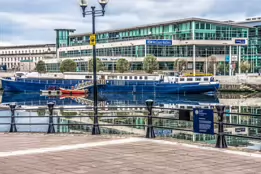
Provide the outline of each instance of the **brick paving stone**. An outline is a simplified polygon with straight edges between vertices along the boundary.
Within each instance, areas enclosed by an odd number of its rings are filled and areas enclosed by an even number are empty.
[[[13,173],[26,174],[82,174],[88,173],[103,174],[137,174],[155,174],[171,173],[178,174],[232,174],[261,174],[261,158],[243,156],[216,151],[207,150],[176,145],[159,144],[152,141],[148,141],[144,139],[144,141],[110,145],[97,146],[63,151],[39,153],[35,154],[20,155],[4,157],[0,157],[0,174],[15,174]],[[9,134],[0,134],[1,143],[0,146],[0,153],[21,150],[55,147],[63,145],[71,145],[87,143],[111,141],[119,138],[96,136],[49,135]]]

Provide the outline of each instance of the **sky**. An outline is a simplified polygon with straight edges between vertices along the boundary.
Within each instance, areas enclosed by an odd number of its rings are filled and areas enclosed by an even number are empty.
[[[116,29],[140,25],[173,20],[182,18],[197,17],[218,20],[227,20],[242,21],[249,17],[254,17],[261,16],[261,11],[260,0],[110,0],[106,8],[106,15],[103,17],[96,18],[96,29],[99,31],[111,29]],[[91,16],[82,17],[82,12],[78,0],[0,0],[0,46],[32,44],[47,44],[55,43],[55,34],[54,29],[59,28],[76,29],[76,33],[80,33],[91,32]],[[88,10],[93,4],[98,9],[100,9],[100,5],[96,2],[99,0],[88,0]]]

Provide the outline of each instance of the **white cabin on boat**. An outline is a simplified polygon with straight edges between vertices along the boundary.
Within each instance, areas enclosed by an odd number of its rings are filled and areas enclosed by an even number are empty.
[[[163,83],[195,83],[202,83],[215,82],[214,77],[210,76],[195,76],[197,77],[189,76],[190,77],[182,76],[179,72],[167,71],[166,71],[162,73],[164,74],[153,74],[139,73],[141,74],[135,73],[118,73],[102,72],[98,72],[97,75],[97,80],[112,80],[143,81],[159,81]],[[69,79],[92,80],[93,78],[93,72],[74,72],[56,73],[52,73],[40,74],[36,72],[29,73],[25,72],[16,72],[16,76],[18,77],[25,78],[33,78],[54,79]]]

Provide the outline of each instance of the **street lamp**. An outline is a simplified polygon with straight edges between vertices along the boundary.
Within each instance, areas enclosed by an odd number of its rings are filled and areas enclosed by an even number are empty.
[[[93,83],[94,107],[94,124],[92,130],[92,135],[96,135],[101,133],[100,132],[98,121],[98,111],[97,104],[98,106],[97,95],[97,81],[96,56],[96,44],[97,43],[93,44]],[[99,0],[99,4],[101,5],[102,9],[103,10],[95,10],[95,6],[91,6],[91,10],[86,10],[86,9],[88,5],[87,0],[80,0],[80,6],[82,9],[82,14],[84,18],[87,15],[92,15],[92,32],[94,36],[95,34],[95,17],[104,16],[105,14],[105,7],[107,4],[109,0]]]

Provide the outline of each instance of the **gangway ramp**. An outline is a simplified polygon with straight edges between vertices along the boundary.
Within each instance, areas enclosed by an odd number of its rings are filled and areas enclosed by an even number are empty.
[[[88,81],[86,82],[78,83],[76,88],[77,90],[81,90],[89,88],[93,86],[94,85],[93,82]],[[98,80],[97,83],[97,85],[106,85],[106,80]]]

